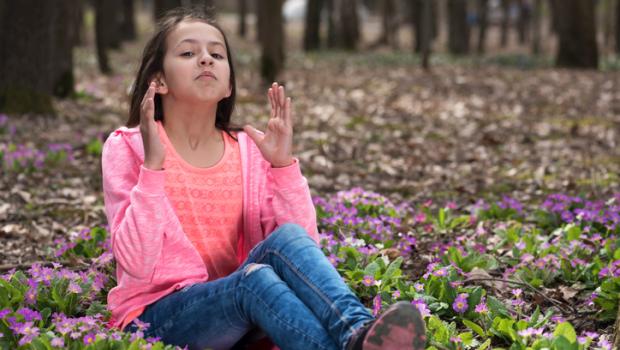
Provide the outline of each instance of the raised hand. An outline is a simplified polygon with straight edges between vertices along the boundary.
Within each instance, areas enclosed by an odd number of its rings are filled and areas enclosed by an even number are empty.
[[[154,100],[156,88],[155,82],[151,82],[148,89],[143,98],[141,105],[140,132],[141,132],[145,154],[144,163],[144,167],[154,170],[162,170],[165,157],[165,149],[159,138],[159,132],[154,117]]]
[[[272,167],[284,167],[293,163],[292,148],[293,124],[291,114],[291,99],[285,95],[284,87],[274,82],[268,92],[268,96],[271,106],[271,116],[264,134],[260,132],[250,125],[245,125],[244,130],[256,144],[261,152],[264,158],[271,163]]]

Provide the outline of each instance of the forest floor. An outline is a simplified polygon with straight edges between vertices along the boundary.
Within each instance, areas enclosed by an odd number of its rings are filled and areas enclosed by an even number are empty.
[[[354,187],[381,193],[395,200],[418,202],[428,199],[454,200],[462,207],[480,198],[496,199],[509,195],[526,202],[542,198],[550,193],[580,194],[590,198],[605,198],[620,189],[620,72],[563,70],[544,67],[518,68],[499,59],[475,60],[436,56],[430,73],[421,69],[417,57],[407,52],[391,53],[385,50],[352,54],[331,51],[308,54],[293,49],[287,55],[287,67],[282,80],[294,101],[295,127],[295,151],[314,194],[326,194]],[[74,160],[61,167],[25,174],[4,170],[0,183],[0,235],[5,243],[0,253],[0,264],[26,263],[40,259],[54,237],[105,223],[101,187],[100,158],[96,152],[87,153],[87,145],[97,139],[102,140],[113,130],[125,122],[128,108],[127,97],[145,38],[123,45],[123,50],[111,52],[111,63],[115,73],[109,76],[99,75],[92,46],[78,48],[76,54],[76,98],[56,101],[57,116],[10,116],[8,122],[15,132],[0,134],[0,141],[39,148],[51,143],[71,144]],[[241,125],[248,123],[263,129],[268,117],[267,97],[257,72],[258,50],[252,41],[231,34],[238,80],[237,103],[233,121]],[[224,25],[234,34],[234,25],[224,20]]]

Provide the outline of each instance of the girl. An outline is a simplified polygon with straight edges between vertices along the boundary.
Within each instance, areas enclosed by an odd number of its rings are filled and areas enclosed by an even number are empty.
[[[220,28],[201,13],[179,8],[160,22],[159,30],[147,44],[133,89],[127,126],[115,130],[106,141],[102,157],[105,208],[111,231],[113,253],[117,264],[117,286],[109,292],[108,301],[112,314],[111,325],[133,331],[146,327],[145,336],[158,336],[166,343],[197,349],[228,349],[240,343],[240,339],[252,331],[261,330],[281,349],[422,349],[425,338],[423,320],[411,304],[404,302],[391,307],[376,321],[346,285],[319,248],[315,213],[307,183],[292,152],[293,119],[291,114],[291,100],[276,82],[268,91],[272,114],[264,134],[249,126],[239,129],[230,123],[235,97],[235,78],[230,49],[226,37]]]

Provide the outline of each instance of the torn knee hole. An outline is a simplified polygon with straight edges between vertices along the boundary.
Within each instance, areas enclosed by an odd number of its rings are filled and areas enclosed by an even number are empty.
[[[247,265],[245,272],[245,276],[246,276],[258,269],[268,266],[264,264],[251,263]]]

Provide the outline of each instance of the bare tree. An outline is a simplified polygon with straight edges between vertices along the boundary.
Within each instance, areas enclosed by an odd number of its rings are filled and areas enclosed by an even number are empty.
[[[530,38],[529,37],[531,21],[532,11],[531,6],[528,1],[523,0],[519,0],[519,15],[517,25],[519,43],[524,44],[528,42]]]
[[[304,35],[304,40],[303,45],[305,51],[317,50],[320,46],[320,34],[321,12],[323,5],[323,0],[308,0],[307,3],[305,20]]]
[[[596,38],[595,9],[595,3],[590,0],[563,0],[561,6],[556,6],[555,10],[555,14],[559,39],[559,46],[556,58],[556,65],[560,67],[587,68],[598,68],[598,48]]]
[[[4,1],[0,3],[0,51],[9,53],[0,55],[0,111],[11,113],[53,113],[51,98],[53,94],[63,97],[69,95],[73,90],[73,69],[72,50],[75,40],[71,33],[72,23],[71,8],[77,5],[75,0],[65,0],[53,2],[30,0]]]
[[[246,37],[247,33],[247,24],[246,19],[248,10],[247,5],[247,0],[238,0],[239,21],[237,22],[239,23],[238,32],[241,37]]]
[[[541,36],[542,26],[543,0],[534,0],[532,16],[532,54],[536,55],[540,54],[541,50]]]
[[[448,14],[449,34],[448,41],[449,51],[453,54],[465,54],[469,52],[469,37],[470,33],[469,26],[467,22],[467,0],[448,0]]]
[[[501,0],[502,14],[501,32],[500,43],[500,47],[507,47],[509,38],[510,20],[510,0]]]
[[[283,68],[285,59],[284,50],[284,33],[282,12],[283,0],[261,0],[260,6],[257,6],[258,24],[258,36],[262,51],[260,62],[260,71],[264,83],[268,84],[276,80],[278,75]]]
[[[340,18],[342,43],[342,48],[350,50],[355,50],[360,39],[360,34],[358,12],[358,0],[341,0]]]
[[[620,1],[617,1],[616,6],[616,23],[615,27],[616,45],[616,51],[620,56]],[[620,342],[620,337],[618,337],[618,338]]]
[[[422,31],[422,36],[421,34],[422,42],[421,44],[422,48],[422,67],[426,70],[430,70],[430,54],[431,50],[430,48],[431,44],[432,28],[432,23],[431,19],[432,15],[432,7],[431,0],[422,0],[422,23],[421,27]]]
[[[121,23],[121,36],[123,40],[136,40],[135,17],[134,0],[122,0],[123,6],[122,18]]]
[[[488,0],[478,0],[478,31],[477,52],[482,55],[485,51],[486,36],[487,32],[488,20]]]

